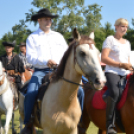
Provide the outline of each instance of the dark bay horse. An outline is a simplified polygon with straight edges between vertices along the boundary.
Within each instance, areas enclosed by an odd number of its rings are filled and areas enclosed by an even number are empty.
[[[96,91],[96,90],[93,89],[90,84],[86,84],[84,88],[85,96],[84,108],[83,113],[82,123],[79,127],[79,134],[86,134],[86,130],[87,130],[90,123],[91,120],[99,129],[99,130],[98,134],[106,134],[106,110],[95,109],[92,105],[92,100],[94,95]],[[121,119],[122,124],[124,128],[124,132],[120,130],[119,126],[116,124],[115,123],[117,131],[119,134],[120,132],[123,133],[125,132],[127,134],[134,134],[134,101],[134,74],[130,76],[129,83],[129,87],[125,104],[123,106],[119,111],[119,112]]]

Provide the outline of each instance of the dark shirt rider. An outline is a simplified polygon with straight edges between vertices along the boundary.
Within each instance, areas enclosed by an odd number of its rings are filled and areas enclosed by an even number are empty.
[[[24,65],[22,61],[17,54],[12,52],[14,49],[15,44],[10,42],[5,42],[1,43],[3,44],[5,48],[6,54],[4,54],[4,55],[0,57],[0,61],[1,61],[3,65],[3,69],[6,73],[7,72],[8,75],[15,78],[15,82],[18,90],[20,90],[21,86],[21,81],[25,82],[24,71],[25,73]]]

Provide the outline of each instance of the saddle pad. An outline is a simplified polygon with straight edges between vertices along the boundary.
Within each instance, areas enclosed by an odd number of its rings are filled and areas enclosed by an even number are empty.
[[[108,88],[105,86],[102,90],[96,91],[93,97],[92,102],[92,106],[96,109],[105,109],[106,108],[106,104],[102,97],[104,93],[105,93]],[[127,83],[124,90],[122,94],[122,96],[119,103],[117,105],[117,109],[120,110],[124,104],[126,100],[128,90],[129,84],[129,82],[128,81],[131,75],[130,73],[128,76],[127,74]]]

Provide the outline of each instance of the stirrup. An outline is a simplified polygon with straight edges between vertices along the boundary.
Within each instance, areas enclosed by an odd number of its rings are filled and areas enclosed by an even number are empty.
[[[107,130],[107,133],[105,134],[117,134],[117,133],[114,129],[113,125],[112,124],[110,125],[109,126]]]

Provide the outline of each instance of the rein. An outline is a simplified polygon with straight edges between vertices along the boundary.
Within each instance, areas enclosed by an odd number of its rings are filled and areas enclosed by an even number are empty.
[[[71,83],[79,86],[83,86],[84,85],[74,82],[73,82],[69,80],[64,78],[65,77],[59,77],[61,78],[65,81],[69,83]]]

